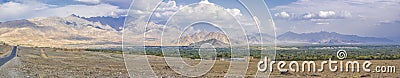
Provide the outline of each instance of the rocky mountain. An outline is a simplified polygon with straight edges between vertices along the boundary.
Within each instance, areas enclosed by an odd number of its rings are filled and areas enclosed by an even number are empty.
[[[199,32],[198,32],[180,37],[181,38],[176,40],[178,41],[174,41],[177,42],[179,41],[180,45],[183,46],[191,45],[191,44],[200,42],[201,43],[209,42],[209,40],[213,41],[214,39],[218,41],[219,41],[224,44],[241,45],[248,45],[246,44],[255,45],[259,45],[262,41],[265,45],[266,44],[270,43],[271,44],[275,37],[268,34],[248,34],[245,36],[240,36],[236,38],[228,38],[228,36],[223,33],[219,32],[213,32],[201,31]]]
[[[257,45],[260,44],[269,44],[273,43],[273,42],[275,39],[275,37],[268,34],[265,34],[260,33],[256,34],[251,34],[247,35],[247,37],[249,44]]]
[[[80,18],[84,19],[91,22],[98,22],[102,24],[103,25],[108,25],[114,29],[118,31],[121,31],[124,24],[125,19],[126,18],[122,16],[117,18],[113,17],[109,17],[111,16],[107,17],[91,17],[89,18],[81,17]],[[74,15],[74,16],[78,17],[80,16],[78,16]]]
[[[189,45],[193,44],[191,43],[196,43],[201,42],[199,43],[209,42],[209,40],[216,42],[218,42],[222,44],[228,44],[229,42],[228,37],[222,33],[216,32],[212,32],[200,31],[202,32],[197,32],[193,34],[184,36],[179,39],[179,44],[184,46]],[[176,42],[178,42],[177,40]]]
[[[0,41],[8,44],[29,46],[48,47],[70,47],[74,48],[79,47],[113,46],[120,46],[122,42],[122,33],[131,35],[123,38],[128,38],[128,42],[137,43],[144,42],[140,40],[146,40],[146,43],[152,46],[159,46],[161,42],[159,36],[163,31],[162,26],[154,23],[150,23],[146,30],[142,30],[146,24],[146,22],[138,23],[135,21],[132,23],[128,23],[131,27],[128,29],[121,30],[124,22],[124,17],[119,18],[107,17],[99,17],[85,18],[74,15],[66,17],[44,17],[22,20],[17,20],[5,22],[0,22]],[[362,37],[355,35],[346,35],[333,32],[329,32],[321,31],[322,32],[308,33],[302,33],[300,34],[292,32],[288,32],[278,36],[277,40],[282,43],[298,43],[321,44],[393,44],[398,42],[384,38],[366,37]],[[247,37],[248,44],[260,44],[261,40],[265,43],[275,41],[275,37],[268,34],[247,34],[247,36],[236,36],[239,38],[233,38],[229,39],[228,36],[220,32],[213,32],[201,31],[194,33],[184,35],[175,41],[170,42],[173,43],[179,43],[178,46],[189,46],[191,45],[195,46],[207,43],[217,46],[223,46],[229,44],[247,44],[246,39]],[[143,32],[146,32],[146,38],[143,38]],[[162,34],[165,36],[172,36],[167,34]],[[133,32],[123,32],[127,30]],[[165,30],[168,31],[177,31],[175,30]],[[175,38],[171,39],[167,40],[175,40]]]
[[[341,34],[334,32],[326,32],[324,31],[312,33],[302,33],[300,34],[292,32],[289,31],[277,37],[277,40],[282,43],[302,43],[321,44],[389,44],[398,43],[394,41],[384,38],[366,37],[362,37],[355,35],[347,35]]]
[[[29,46],[46,47],[74,47],[72,48],[80,47],[101,46],[116,45],[120,45],[121,41],[121,33],[117,31],[113,28],[108,25],[104,25],[99,22],[92,22],[72,15],[67,17],[45,17],[22,20],[18,20],[5,22],[0,23],[0,41],[10,44],[17,45]]]
[[[215,39],[211,39],[197,42],[193,43],[192,43],[188,46],[196,47],[200,47],[204,44],[209,44],[214,46],[215,47],[229,47],[229,44],[218,40],[214,38]]]
[[[237,45],[245,45],[249,44],[254,45],[261,44],[262,38],[264,41],[264,43],[268,43],[268,41],[272,41],[274,38],[274,37],[267,34],[250,34],[246,36],[243,36],[239,38],[228,38],[228,36],[220,32],[214,32],[200,31],[202,32],[198,32],[180,37],[181,38],[176,40],[178,41],[174,41],[176,42],[180,41],[179,42],[181,46],[187,46],[187,45],[191,46],[195,45],[196,46],[200,44],[200,45],[206,43],[212,44],[215,46],[224,46],[228,44]],[[246,40],[247,37],[247,42]]]

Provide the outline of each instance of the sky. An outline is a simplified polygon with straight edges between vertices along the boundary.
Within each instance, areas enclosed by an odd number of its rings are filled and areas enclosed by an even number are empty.
[[[378,37],[388,38],[400,42],[400,32],[397,30],[400,29],[400,4],[400,0],[265,0],[271,13],[270,13],[276,25],[277,34],[281,34],[290,31],[298,33],[317,32],[321,31],[336,32],[343,34],[357,35],[361,36]],[[109,16],[118,17],[126,14],[132,0],[0,0],[0,22],[40,17],[59,16],[66,16],[74,14],[84,17]],[[243,17],[250,16],[246,13],[246,9],[242,7],[238,1],[230,0],[209,0],[210,3],[214,3],[222,6],[231,13],[237,17]],[[200,2],[200,0],[175,0],[176,6],[187,5]],[[160,11],[160,19],[163,19],[162,14],[171,14],[171,11]],[[163,3],[168,3],[169,0],[164,0]],[[241,20],[245,22],[249,20]]]
[[[273,15],[274,20],[276,24],[278,33],[282,33],[287,31],[300,32],[298,33],[325,31],[342,33],[343,34],[347,34],[363,36],[388,38],[393,40],[400,41],[400,32],[397,30],[400,29],[400,7],[400,0],[299,0],[288,4],[281,5],[270,8]]]
[[[127,0],[0,0],[0,21],[5,21],[16,20],[32,18],[40,17],[61,16],[67,16],[73,14],[79,15],[85,17],[106,16],[111,16],[118,17],[118,15],[122,15],[127,13],[126,12],[130,5],[131,1]]]

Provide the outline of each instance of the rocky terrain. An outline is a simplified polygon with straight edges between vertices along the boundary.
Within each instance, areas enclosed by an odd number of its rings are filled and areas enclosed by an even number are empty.
[[[11,51],[11,47],[10,46],[0,45],[0,57],[4,57],[8,55]]]
[[[242,43],[255,45],[262,44],[260,43],[264,40],[264,43],[266,43],[269,41],[273,40],[274,37],[266,34],[250,34],[246,36],[243,36],[243,38],[230,38],[226,35],[224,33],[218,32],[213,32],[202,31],[191,34],[185,35],[181,37],[176,41],[174,42],[178,42],[179,39],[179,45],[185,46],[189,45],[190,46],[198,46],[202,44],[207,43],[214,45],[216,47],[227,46],[231,44],[244,44]],[[243,40],[244,41],[239,41],[239,40]],[[260,39],[264,39],[262,40]]]
[[[280,71],[275,68],[271,74],[268,77],[276,78],[285,77],[293,78],[316,77],[318,78],[323,77],[321,78],[330,77],[353,77],[357,78],[362,77],[398,77],[399,72],[391,73],[370,73],[362,71],[360,72],[332,72],[328,70],[326,70],[323,72],[292,72],[290,71],[285,73],[281,73]],[[164,57],[154,56],[148,56],[151,67],[158,77],[184,77],[186,76],[177,73],[168,66],[168,65],[163,58]],[[213,78],[218,77],[224,77],[227,73],[230,66],[231,61],[216,60],[213,68],[207,73],[199,77],[205,77],[209,78],[209,77]],[[248,78],[253,78],[256,76],[257,70],[257,64],[260,59],[251,59],[248,65],[248,69],[247,69],[245,77]],[[393,65],[397,67],[400,66],[399,61],[400,63],[400,60],[369,60],[374,63],[371,67],[374,67],[378,65],[384,66],[385,65]],[[184,59],[184,61],[188,64],[193,66],[194,65],[199,64],[200,60]],[[268,76],[264,74],[267,72],[261,72],[260,71],[259,76],[267,77]],[[245,65],[247,63],[241,62],[236,62],[241,65]],[[324,69],[330,69],[326,65]],[[316,63],[318,63],[322,62],[320,61],[316,61]],[[285,62],[289,63],[291,61],[285,61]],[[277,67],[275,63],[273,67]],[[318,65],[315,67],[320,67],[319,63]],[[289,68],[286,65],[285,68]],[[360,61],[358,62],[362,62],[364,61]],[[399,69],[395,70],[398,71]]]
[[[206,44],[214,45],[212,46],[215,47],[229,47],[229,44],[227,43],[225,43],[216,39],[210,39],[208,40],[201,41],[199,42],[192,43],[188,46],[199,47],[201,47],[201,45]]]
[[[125,78],[129,77],[125,65],[122,54],[116,53],[94,52],[81,50],[65,49],[43,48],[38,48],[18,47],[18,56],[10,61],[0,68],[0,78],[8,78],[13,77],[18,78],[27,77],[38,78],[42,77],[47,78],[62,77],[60,78],[70,77],[77,78],[86,77],[96,77],[103,78],[108,77]],[[328,71],[320,72],[292,72],[282,73],[275,69],[271,74],[270,77],[338,77],[397,77],[400,72],[390,73],[372,73],[362,72],[358,73],[350,72],[332,72]],[[187,77],[173,71],[166,63],[163,57],[149,55],[147,60],[155,73],[158,77]],[[225,60],[216,60],[215,64],[208,73],[199,77],[224,77],[228,71],[230,67],[231,61]],[[255,77],[257,70],[256,66],[259,59],[251,59],[245,76],[250,78]],[[374,67],[378,65],[392,65],[398,67],[400,60],[369,60],[374,63],[371,67]],[[190,59],[184,58],[185,62],[190,65],[194,65],[199,64],[200,60]],[[133,58],[128,58],[132,60],[139,59],[144,59],[136,57],[141,57],[144,55],[134,55]],[[238,64],[245,65],[246,63],[242,61],[237,61]],[[12,46],[0,46],[5,48],[3,49],[10,49]],[[131,61],[130,63],[134,63],[138,64],[138,61]],[[320,61],[316,61],[317,63],[322,62]],[[137,68],[144,68],[142,67],[134,67]],[[139,73],[142,74],[149,74],[147,73]],[[127,56],[133,56],[131,55],[124,55]],[[399,69],[395,70],[399,72]],[[363,62],[362,60],[358,62]]]
[[[195,43],[206,43],[212,41],[217,42],[218,42],[218,45],[229,44],[229,40],[227,36],[222,33],[218,32],[211,32],[201,31],[203,32],[198,32],[193,34],[180,37],[179,41],[180,45],[193,45]],[[211,42],[212,45],[213,42]],[[176,42],[178,42],[177,40]]]
[[[0,68],[0,78],[8,78],[12,77],[19,78],[25,77],[42,78],[42,77],[49,78],[59,77],[63,78],[68,77],[117,77],[124,78],[128,77],[128,75],[123,61],[122,54],[111,53],[97,52],[92,52],[81,50],[67,50],[48,48],[38,48],[18,47],[18,56],[10,61]]]
[[[14,45],[18,45],[34,47],[60,47],[67,48],[74,47],[72,48],[81,47],[87,47],[99,45],[105,46],[120,45],[121,41],[121,33],[117,31],[108,25],[104,25],[98,22],[91,22],[73,15],[66,17],[43,17],[23,20],[19,20],[4,22],[0,23],[0,41],[9,44]]]

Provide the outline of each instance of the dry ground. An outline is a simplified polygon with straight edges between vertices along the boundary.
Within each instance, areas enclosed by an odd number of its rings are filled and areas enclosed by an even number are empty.
[[[362,68],[361,67],[360,72],[335,72],[329,71],[328,65],[326,64],[323,72],[290,72],[285,74],[281,74],[277,69],[276,64],[272,67],[275,67],[273,72],[271,73],[270,77],[274,77],[272,78],[279,77],[324,77],[322,78],[331,77],[340,77],[338,78],[347,77],[376,77],[390,77],[399,78],[400,76],[400,68],[399,70],[400,64],[400,60],[372,60],[372,65],[369,69],[374,70],[377,65],[384,66],[396,66],[396,72],[394,73],[377,73],[363,72]],[[153,56],[149,56],[151,60],[150,59],[150,64],[151,64],[155,72],[158,76],[165,77],[180,77],[182,76],[176,73],[173,70],[169,68],[162,58],[162,57]],[[224,77],[225,73],[228,71],[229,67],[229,61],[216,61],[216,63],[209,73],[208,73],[200,77]],[[246,75],[246,77],[250,77],[251,78],[255,77],[255,75],[257,71],[257,66],[256,66],[259,59],[252,59],[250,62]],[[321,61],[315,61],[317,64],[317,68],[318,70],[321,66],[320,65]],[[192,61],[188,63],[191,64],[195,64],[197,63]],[[364,61],[360,60],[361,66]],[[287,61],[287,65],[291,62]],[[299,60],[299,64],[303,63]],[[286,64],[286,69],[288,68]]]
[[[45,58],[41,52],[41,48],[32,48],[18,47],[18,56],[11,61],[10,61],[5,65],[1,67],[0,72],[0,78],[4,78],[15,77],[17,78],[22,77],[31,77],[36,78],[40,77],[51,78],[57,77],[55,78],[76,77],[80,78],[85,77],[128,77],[127,71],[125,70],[125,66],[123,61],[122,54],[105,53],[97,52],[77,51],[79,52],[73,51],[67,51],[51,49],[47,48],[43,50],[46,56]]]
[[[77,51],[68,51],[45,48],[42,53],[41,50],[43,48],[33,48],[19,47],[18,52],[18,57],[12,60],[0,68],[0,78],[5,78],[16,77],[14,78],[29,77],[37,78],[39,77],[52,78],[56,77],[57,78],[62,77],[60,78],[71,77],[75,78],[92,77],[98,77],[102,78],[107,77],[111,77],[128,78],[128,73],[125,68],[124,59],[121,54],[107,53],[99,52]],[[282,74],[275,68],[273,72],[271,73],[271,77],[338,77],[389,77],[400,78],[400,60],[372,60],[373,65],[371,67],[372,71],[374,66],[381,65],[388,65],[397,67],[396,73],[375,73],[361,72],[357,73],[341,72],[332,72],[327,70],[327,66],[325,66],[325,72],[305,72],[301,73],[297,72],[290,72],[286,74]],[[162,57],[154,56],[148,56],[151,66],[155,73],[160,77],[186,77],[174,72],[167,64]],[[213,68],[208,73],[200,77],[224,77],[228,70],[230,62],[228,61],[221,61],[217,60]],[[256,64],[260,59],[251,59],[246,75],[246,77],[254,77],[257,70]],[[200,60],[185,59],[186,62],[191,65],[196,65]],[[10,51],[12,47],[1,47],[0,51]],[[320,61],[316,61],[318,69],[320,67],[319,65]]]

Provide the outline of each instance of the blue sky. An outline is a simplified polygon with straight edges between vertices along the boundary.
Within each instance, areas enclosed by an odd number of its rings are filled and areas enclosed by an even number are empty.
[[[400,1],[396,0],[265,0],[268,5],[277,28],[277,33],[280,34],[289,31],[300,33],[325,31],[342,33],[343,34],[350,34],[363,36],[380,37],[391,38],[389,39],[400,41],[400,32],[397,31],[400,27],[400,5]],[[131,0],[0,0],[0,22],[14,20],[34,18],[38,17],[61,16],[59,17],[75,14],[86,17],[107,16],[119,17],[121,15],[125,15],[130,5]],[[239,12],[234,9],[240,9],[239,15],[241,14],[246,15],[245,10],[237,1],[229,0],[209,0],[209,2],[220,5],[227,9],[229,9],[233,12]],[[188,5],[188,4],[200,2],[200,0],[175,0],[177,5]],[[164,2],[168,2],[170,0],[164,0]]]
[[[298,1],[296,0],[264,0],[268,6],[269,8],[273,8],[277,6],[283,5],[287,5],[293,2]]]
[[[62,6],[71,5],[92,5],[99,4],[97,3],[96,2],[99,1],[99,3],[105,3],[110,4],[115,6],[119,6],[121,8],[127,9],[131,3],[132,0],[31,0],[31,1],[38,2],[51,5],[56,5],[62,7]],[[29,0],[0,0],[0,3],[13,2],[25,2]],[[94,2],[96,3],[92,3]]]
[[[100,7],[102,6],[95,6],[97,5],[105,5],[118,7],[113,10],[110,11],[120,10],[124,10],[128,9],[132,1],[133,0],[0,0],[1,7],[3,15],[0,15],[1,18],[0,21],[5,21],[22,19],[31,18],[35,18],[35,15],[33,16],[27,16],[27,14],[32,13],[39,13],[36,15],[37,17],[56,16],[66,16],[74,13],[81,16],[86,16],[90,17],[97,16],[109,16],[111,15],[103,14],[94,14],[90,15],[86,14],[80,14],[79,10],[74,10],[79,12],[68,11],[64,12],[60,14],[40,15],[47,12],[42,12],[50,9],[54,9],[66,7],[68,7],[63,9],[76,9],[70,6],[83,6],[85,7],[94,6],[101,8],[105,7],[107,6]],[[226,8],[236,8],[244,11],[245,10],[240,4],[238,1],[230,0],[231,1],[219,0],[210,0],[208,1],[222,6]],[[281,5],[285,5],[295,1],[296,0],[265,0],[269,7],[275,7]],[[177,5],[186,5],[196,3],[202,1],[200,0],[175,0],[177,3]],[[102,12],[98,10],[90,10],[90,8],[86,8],[88,9],[81,9],[86,11],[93,12]],[[168,2],[170,0],[163,0],[164,2]],[[64,11],[62,10],[52,10],[55,11]],[[14,7],[18,9],[14,9],[11,7]],[[25,13],[20,13],[22,12],[27,12]],[[49,12],[53,12],[51,11],[46,11]],[[104,9],[108,9],[110,8],[106,8]],[[120,13],[118,14],[122,14],[124,13]],[[34,10],[31,9],[36,9]],[[55,12],[58,13],[60,12]]]

